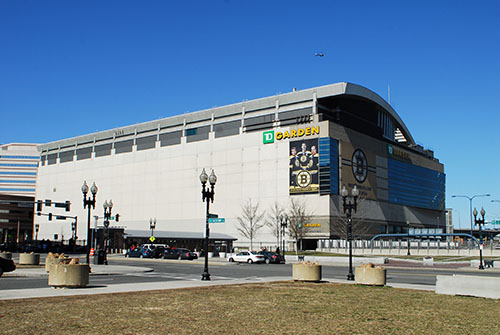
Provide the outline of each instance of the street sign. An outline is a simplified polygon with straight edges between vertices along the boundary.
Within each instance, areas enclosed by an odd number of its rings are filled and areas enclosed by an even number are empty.
[[[489,222],[490,224],[495,225],[500,225],[500,220],[493,220]]]
[[[157,239],[153,236],[152,235],[149,239],[152,243]]]
[[[209,218],[209,221],[207,222],[212,223],[225,223],[225,218]]]
[[[218,218],[218,214],[215,214],[209,213],[208,216],[209,219],[214,218]]]

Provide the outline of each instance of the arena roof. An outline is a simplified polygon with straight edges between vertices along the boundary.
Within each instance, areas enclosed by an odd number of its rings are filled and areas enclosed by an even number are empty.
[[[236,120],[241,119],[243,112],[253,116],[267,113],[278,106],[282,108],[296,104],[307,103],[313,104],[318,99],[332,97],[350,96],[359,97],[377,104],[393,119],[395,127],[400,130],[408,145],[414,145],[415,142],[410,132],[398,114],[386,101],[373,91],[359,85],[345,82],[333,84],[301,90],[294,90],[288,93],[280,94],[258,99],[245,101],[238,103],[165,118],[89,134],[40,145],[39,151],[48,151],[93,142],[113,139],[117,137],[123,137],[136,134],[157,131],[161,129],[181,129],[191,124],[202,125],[207,125],[215,122]]]

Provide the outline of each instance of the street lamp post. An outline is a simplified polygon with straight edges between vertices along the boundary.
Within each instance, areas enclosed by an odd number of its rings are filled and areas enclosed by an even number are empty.
[[[349,272],[346,280],[353,281],[355,279],[352,267],[352,211],[357,212],[357,199],[359,195],[359,191],[355,185],[351,192],[352,196],[348,196],[349,192],[344,185],[341,191],[341,195],[343,200],[343,210],[347,217],[347,238],[349,246]]]
[[[452,195],[452,198],[461,197],[466,198],[469,200],[470,204],[470,214],[471,232],[471,236],[473,236],[473,221],[472,206],[472,202],[474,198],[479,197],[487,197],[491,195],[489,194],[483,194],[481,195],[475,195],[471,197],[470,197],[466,195]]]
[[[90,264],[90,255],[91,241],[92,241],[90,224],[91,216],[91,208],[95,209],[96,195],[98,190],[95,181],[90,189],[92,194],[92,198],[88,197],[87,199],[87,193],[90,190],[85,180],[82,186],[81,190],[83,194],[83,205],[84,209],[88,207],[88,216],[87,239],[87,247],[86,254],[87,264]]]
[[[479,250],[480,248],[480,260],[479,269],[484,270],[483,261],[482,250],[483,252],[483,242],[481,225],[485,225],[484,215],[485,217],[485,211],[483,207],[480,212],[482,218],[481,219],[477,219],[478,212],[477,211],[475,207],[473,212],[474,218],[474,220],[475,224],[479,226],[479,231],[480,245]]]
[[[156,222],[157,224],[156,218],[150,218],[150,225],[151,235],[150,240],[152,243],[154,240],[155,239],[151,239],[151,237],[154,237],[154,230],[156,227]]]
[[[209,233],[209,203],[212,202],[213,204],[214,196],[215,192],[214,191],[217,178],[215,174],[213,168],[209,177],[204,168],[200,175],[200,179],[202,186],[202,201],[206,203],[206,217],[205,240],[205,244],[204,248],[205,254],[204,271],[202,275],[202,280],[210,280],[210,275],[208,271],[208,255]],[[210,191],[206,186],[208,180],[210,184]]]
[[[286,243],[286,229],[288,225],[289,221],[289,219],[288,215],[284,214],[285,215],[280,215],[280,223],[282,235],[282,246],[283,258],[283,262],[286,263],[286,259],[285,261],[286,255],[286,249],[285,251]]]
[[[40,227],[39,224],[35,224],[35,240],[38,240],[38,236],[39,228]]]
[[[407,242],[407,256],[410,256],[410,223],[409,221],[405,222],[407,223],[407,235],[408,233]]]
[[[111,219],[111,215],[113,204],[112,200],[103,202],[104,216],[104,234],[103,238],[104,250],[104,262],[107,266],[108,265],[107,256],[107,251],[109,244],[109,224],[110,224],[109,220]]]

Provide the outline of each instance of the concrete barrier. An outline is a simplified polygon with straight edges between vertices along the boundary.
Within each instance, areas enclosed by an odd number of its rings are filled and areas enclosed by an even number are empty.
[[[433,266],[434,264],[434,262],[433,257],[424,257],[422,262],[424,266]]]
[[[458,295],[480,297],[496,299],[500,299],[500,278],[496,277],[473,276],[463,275],[454,275],[450,276],[446,275],[438,275],[437,279],[435,292],[439,294],[454,295]]]
[[[349,264],[349,257],[342,257],[320,256],[304,256],[303,261],[308,262],[308,261],[312,263],[317,262],[321,264]],[[381,265],[387,262],[387,258],[383,257],[353,257],[352,259],[353,265],[358,265],[371,263],[377,265]],[[298,256],[291,256],[289,255],[285,257],[287,261],[299,261]]]
[[[9,260],[12,259],[12,253],[10,252],[1,252],[0,254],[0,258],[9,259]]]
[[[25,253],[21,253],[23,254],[19,254],[19,264],[22,265],[39,265],[40,263],[40,254],[30,253],[31,254]]]
[[[71,288],[84,287],[89,284],[89,277],[90,269],[88,264],[51,264],[50,267],[48,282],[49,286],[56,287],[67,287]]]
[[[293,280],[300,281],[313,281],[317,282],[321,280],[322,276],[322,269],[321,265],[317,264],[305,263],[300,263],[296,264],[293,264],[292,269],[292,274]]]
[[[358,284],[369,285],[382,286],[386,286],[386,269],[373,267],[355,267],[355,283]]]

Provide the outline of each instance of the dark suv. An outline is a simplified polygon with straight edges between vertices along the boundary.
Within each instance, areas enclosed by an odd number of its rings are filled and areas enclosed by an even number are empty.
[[[181,260],[184,259],[191,260],[196,259],[198,258],[197,254],[188,249],[184,248],[165,248],[163,252],[163,258],[166,259],[177,259]]]
[[[260,251],[258,252],[261,256],[262,254],[265,258],[265,262],[266,264],[275,263],[277,264],[284,263],[284,257],[283,255],[272,252],[266,251]]]

